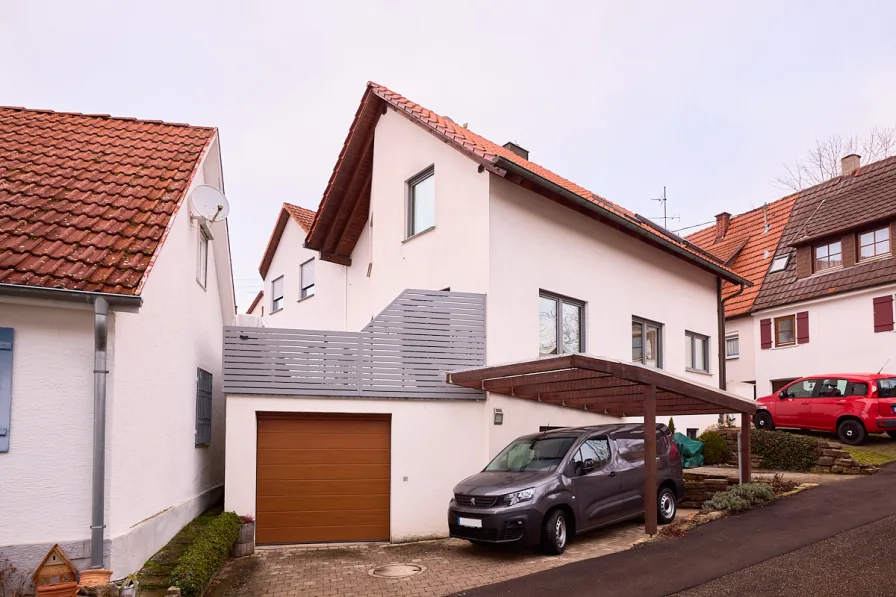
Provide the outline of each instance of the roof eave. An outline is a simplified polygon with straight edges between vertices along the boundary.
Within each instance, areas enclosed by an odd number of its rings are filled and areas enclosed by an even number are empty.
[[[4,283],[0,283],[0,295],[24,298],[74,302],[87,304],[91,303],[97,298],[104,298],[110,306],[127,307],[139,309],[143,303],[141,295],[131,295],[52,288]]]
[[[658,245],[682,258],[723,279],[735,284],[742,284],[748,287],[753,286],[752,282],[733,273],[707,259],[703,259],[685,250],[679,246],[659,236],[650,233],[646,230],[593,202],[589,201],[578,195],[524,168],[505,158],[499,156],[496,161],[497,166],[531,181],[597,214],[602,218],[610,221],[647,242]]]

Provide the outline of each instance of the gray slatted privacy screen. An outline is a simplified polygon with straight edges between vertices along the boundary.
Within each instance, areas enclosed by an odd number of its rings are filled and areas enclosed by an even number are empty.
[[[212,391],[213,374],[200,368],[197,371],[196,415],[196,430],[195,445],[209,445],[211,441]]]
[[[250,394],[422,399],[484,399],[483,392],[446,384],[447,371],[483,366],[485,362],[485,295],[442,291],[406,290],[360,332],[345,332],[243,327],[224,327],[224,389],[227,394]]]
[[[8,452],[10,439],[12,378],[13,352],[14,329],[10,328],[0,328],[0,453]]]

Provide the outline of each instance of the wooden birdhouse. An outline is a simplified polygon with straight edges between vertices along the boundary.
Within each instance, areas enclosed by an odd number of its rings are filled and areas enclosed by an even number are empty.
[[[57,544],[53,546],[38,567],[32,578],[38,596],[49,595],[60,596],[75,595],[77,591],[77,570]]]

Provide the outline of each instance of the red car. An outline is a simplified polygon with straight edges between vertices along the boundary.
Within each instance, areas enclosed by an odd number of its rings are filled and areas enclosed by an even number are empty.
[[[896,375],[886,374],[831,374],[801,378],[782,388],[778,393],[757,399],[757,412],[753,418],[756,428],[772,430],[776,427],[794,428],[836,432],[841,442],[850,445],[859,445],[865,440],[867,433],[886,433],[896,440]]]

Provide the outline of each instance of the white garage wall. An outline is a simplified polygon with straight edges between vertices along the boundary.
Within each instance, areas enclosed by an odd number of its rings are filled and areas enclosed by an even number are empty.
[[[396,542],[447,536],[447,508],[455,484],[482,469],[489,459],[486,437],[483,427],[485,404],[481,402],[446,401],[364,400],[322,398],[295,398],[244,396],[227,396],[227,432],[225,508],[238,514],[256,514],[256,461],[257,431],[256,412],[350,413],[391,414],[391,541]]]

